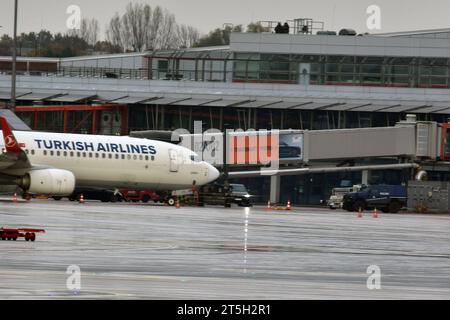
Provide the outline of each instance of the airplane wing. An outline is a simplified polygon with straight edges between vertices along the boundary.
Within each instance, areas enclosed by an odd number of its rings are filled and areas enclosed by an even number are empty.
[[[0,156],[0,171],[6,170],[25,169],[33,168],[29,160],[27,155],[15,137],[12,131],[9,126],[5,117],[0,117],[0,126],[2,130],[4,142],[4,148]]]

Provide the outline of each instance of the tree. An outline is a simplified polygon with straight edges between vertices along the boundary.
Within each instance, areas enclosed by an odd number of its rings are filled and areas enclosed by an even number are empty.
[[[121,19],[118,13],[116,13],[109,23],[109,26],[106,32],[106,37],[108,41],[112,44],[112,46],[121,48],[121,51],[123,51],[125,47],[123,41],[122,42],[121,23]]]
[[[257,22],[258,23],[251,22],[251,23],[247,25],[247,32],[250,33],[255,33],[270,32],[270,28],[262,26],[261,23]]]
[[[175,16],[167,10],[157,6],[153,8],[149,4],[130,3],[127,6],[125,12],[121,16],[117,13],[110,21],[106,33],[107,39],[113,46],[122,48],[122,51],[128,51],[141,52],[147,50],[167,49],[190,46],[199,39],[199,32],[194,28],[189,26],[179,25],[176,22]]]
[[[227,25],[222,29],[218,28],[212,31],[207,35],[199,39],[194,45],[194,47],[219,46],[224,45],[228,45],[230,42],[230,36],[231,32],[242,32],[242,25],[232,26]]]
[[[177,36],[178,46],[181,48],[189,48],[199,41],[200,35],[197,29],[193,28],[194,27],[184,25],[181,25],[177,26]]]
[[[0,42],[0,55],[4,55],[7,56],[11,55],[11,50],[13,46],[13,39],[9,36],[6,34],[5,34],[1,37]]]

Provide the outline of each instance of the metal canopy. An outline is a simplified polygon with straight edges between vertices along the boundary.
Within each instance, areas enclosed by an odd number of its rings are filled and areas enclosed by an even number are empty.
[[[98,100],[100,100],[104,101],[108,103],[119,99],[127,97],[128,95],[123,93],[117,92],[118,93],[108,92],[98,92],[97,95]]]
[[[406,112],[423,107],[427,107],[427,105],[421,105],[423,106],[417,105],[398,105],[400,106],[396,106],[380,110],[380,112],[392,112],[397,113],[402,112]]]
[[[72,94],[68,94],[54,98],[46,99],[47,101],[56,102],[69,102],[73,103],[85,100],[88,100],[96,97],[96,95],[90,95]]]
[[[368,112],[373,112],[381,110],[392,107],[398,106],[398,104],[396,105],[385,105],[371,104],[369,105],[368,105],[356,108],[351,110],[351,111]]]
[[[30,93],[23,96],[22,97],[21,95],[19,100],[30,101],[40,101],[48,99],[62,95],[62,93]]]
[[[314,110],[321,109],[326,107],[335,105],[335,103],[318,103],[310,102],[312,103],[308,103],[291,108],[291,109],[300,110]]]
[[[170,105],[174,103],[190,99],[189,97],[180,97],[176,98],[164,98],[153,100],[143,102],[143,104],[152,105]]]
[[[201,106],[208,103],[213,102],[220,100],[220,98],[213,99],[209,98],[210,99],[190,98],[192,99],[184,100],[172,103],[172,105],[183,106]]]
[[[337,104],[337,105],[326,108],[325,110],[330,111],[348,111],[357,108],[365,106],[369,105],[368,104],[364,104],[362,103],[358,104],[340,103],[342,104]]]
[[[294,101],[296,102],[288,101],[282,101],[276,103],[261,107],[261,108],[274,109],[288,109],[308,103],[309,102],[301,101]]]
[[[448,109],[441,110],[434,113],[441,114],[450,114],[450,108],[446,108]]]
[[[427,106],[413,111],[413,113],[436,113],[436,112],[450,108],[450,105],[444,106],[446,105],[442,105],[438,106]]]
[[[127,96],[129,97],[124,97],[114,100],[110,101],[111,103],[120,104],[134,104],[141,103],[152,99],[159,98],[156,96],[149,96],[145,97],[141,96],[142,97],[131,96]]]
[[[11,92],[0,92],[0,100],[9,100],[11,97]],[[24,95],[31,93],[32,92],[16,92],[16,99]]]
[[[267,106],[268,107],[271,105],[282,102],[283,101],[251,101],[246,103],[236,106],[236,107],[241,108],[258,108]]]
[[[250,101],[248,100],[231,100],[223,99],[225,100],[220,100],[207,103],[202,106],[217,107],[229,107],[238,105]]]

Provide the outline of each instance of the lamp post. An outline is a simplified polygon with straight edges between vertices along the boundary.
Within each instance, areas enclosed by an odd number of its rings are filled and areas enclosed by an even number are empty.
[[[18,0],[14,0],[14,21],[13,42],[12,63],[11,89],[11,97],[10,108],[13,112],[15,110],[16,102],[16,71],[17,49],[17,18],[18,4]]]

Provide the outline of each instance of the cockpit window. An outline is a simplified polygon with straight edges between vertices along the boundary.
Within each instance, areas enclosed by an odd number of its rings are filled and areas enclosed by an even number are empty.
[[[194,154],[192,155],[190,155],[190,157],[191,161],[196,162],[200,162],[200,157],[198,155]]]

